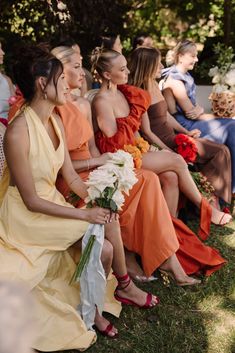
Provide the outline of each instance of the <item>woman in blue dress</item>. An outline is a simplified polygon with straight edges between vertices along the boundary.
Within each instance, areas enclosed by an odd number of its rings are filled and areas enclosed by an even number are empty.
[[[232,163],[232,188],[234,194],[235,192],[235,120],[228,118],[219,118],[212,114],[205,113],[203,108],[196,103],[196,86],[193,78],[188,71],[193,69],[198,60],[197,55],[197,49],[195,43],[188,40],[183,41],[178,43],[172,52],[172,59],[174,65],[163,70],[163,93],[167,101],[170,112],[183,127],[190,131],[196,129],[200,130],[201,134],[201,137],[223,144],[227,145],[230,150]]]

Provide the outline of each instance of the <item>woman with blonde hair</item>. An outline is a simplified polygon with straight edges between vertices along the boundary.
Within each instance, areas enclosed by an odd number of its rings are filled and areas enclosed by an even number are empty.
[[[197,48],[195,43],[189,40],[183,40],[176,45],[173,52],[173,66],[165,69],[162,72],[164,80],[163,87],[163,93],[171,108],[170,112],[181,125],[186,129],[190,131],[197,129],[199,130],[202,137],[215,142],[226,145],[229,148],[232,160],[232,192],[235,193],[235,122],[233,119],[225,118],[219,118],[212,114],[206,114],[201,106],[196,103],[196,86],[193,78],[188,71],[193,70],[194,67],[198,60],[197,55]],[[172,93],[176,103],[172,107]]]

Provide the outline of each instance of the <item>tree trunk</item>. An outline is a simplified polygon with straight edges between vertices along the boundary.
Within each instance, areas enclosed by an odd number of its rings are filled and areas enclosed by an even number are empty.
[[[231,19],[232,5],[231,0],[224,0],[224,43],[227,45],[231,44],[230,43],[231,37],[230,39],[231,27]]]

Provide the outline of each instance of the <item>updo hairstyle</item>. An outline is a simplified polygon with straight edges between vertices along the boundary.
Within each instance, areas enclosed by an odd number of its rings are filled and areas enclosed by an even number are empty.
[[[92,72],[95,75],[97,72],[101,78],[104,78],[103,75],[104,72],[109,72],[111,69],[113,60],[122,55],[123,54],[118,53],[117,51],[113,50],[102,49],[101,47],[96,47],[93,51],[91,56]]]
[[[48,86],[52,81],[54,85],[57,93],[57,82],[59,78],[63,71],[63,65],[57,58],[53,56],[45,46],[40,45],[38,46],[33,46],[22,48],[17,61],[13,66],[14,76],[16,83],[19,87],[26,101],[30,102],[36,94],[36,82],[37,78],[42,76],[46,78],[46,85],[43,92],[46,92],[47,85]]]

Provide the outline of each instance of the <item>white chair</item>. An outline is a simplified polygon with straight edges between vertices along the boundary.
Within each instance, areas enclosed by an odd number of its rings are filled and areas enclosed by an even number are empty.
[[[93,89],[89,90],[89,91],[85,93],[84,98],[86,98],[90,103],[91,104],[96,94],[98,93],[99,89]]]

